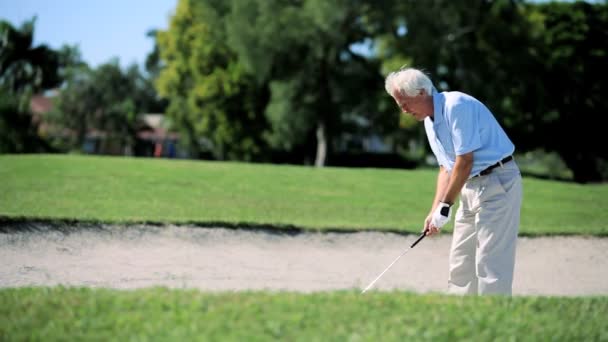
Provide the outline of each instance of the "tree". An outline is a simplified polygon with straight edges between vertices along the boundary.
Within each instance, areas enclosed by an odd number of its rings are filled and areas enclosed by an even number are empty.
[[[608,179],[608,152],[601,141],[604,131],[604,127],[608,126],[608,105],[604,99],[605,95],[608,91],[608,82],[603,74],[606,67],[608,39],[608,4],[591,4],[584,2],[556,3],[539,4],[530,8],[530,20],[536,24],[535,42],[539,67],[534,76],[545,81],[541,84],[529,82],[544,90],[534,93],[536,101],[521,101],[526,105],[533,109],[536,114],[529,119],[536,128],[537,145],[558,153],[573,173],[576,182],[595,182]],[[543,131],[542,137],[537,133]]]
[[[37,127],[32,121],[32,116],[29,110],[30,98],[34,94],[59,86],[63,80],[66,68],[74,62],[73,55],[73,48],[66,46],[58,51],[53,50],[44,45],[32,46],[35,22],[35,18],[23,23],[20,28],[16,28],[6,21],[0,21],[0,100],[1,104],[0,117],[0,152],[35,152],[49,150],[49,146],[36,135]]]
[[[144,88],[149,91],[148,98],[155,100],[147,106],[151,112],[158,113],[165,113],[169,102],[165,99],[161,98],[156,90],[154,85],[158,78],[163,67],[162,61],[160,56],[160,52],[157,39],[158,30],[154,29],[148,31],[146,35],[149,38],[153,39],[154,43],[153,49],[147,56],[144,64],[146,73],[145,81],[149,84]]]
[[[0,93],[0,153],[8,153],[41,152],[50,151],[51,147],[37,135],[36,128],[31,123],[31,114],[26,110],[22,110],[18,104],[18,100],[15,96],[10,96],[5,93]]]
[[[488,105],[514,141],[519,152],[541,148],[558,153],[573,172],[575,180],[580,182],[601,180],[601,166],[606,164],[606,151],[601,149],[596,137],[600,136],[599,128],[606,125],[605,104],[600,99],[606,88],[606,81],[602,77],[606,54],[608,18],[606,4],[572,3],[525,3],[521,1],[456,1],[438,0],[421,2],[412,0],[405,0],[397,3],[399,15],[392,23],[391,34],[379,37],[384,49],[380,57],[388,64],[395,60],[408,60],[412,64],[429,72],[439,90],[459,90],[472,94]],[[595,121],[593,126],[581,119],[580,112]],[[582,136],[578,139],[550,138],[573,135]]]
[[[255,83],[252,77],[238,60],[236,54],[226,45],[226,33],[223,18],[229,10],[230,2],[180,0],[167,30],[158,32],[157,39],[161,59],[163,67],[156,82],[159,93],[170,102],[167,111],[191,149],[197,154],[209,149],[217,159],[255,160],[261,157],[266,145],[262,137],[267,128],[267,123],[262,113],[268,98],[267,85]]]
[[[94,129],[108,133],[110,138],[118,139],[127,151],[131,151],[136,139],[137,117],[140,113],[144,113],[157,106],[157,98],[150,82],[140,71],[138,66],[134,64],[122,71],[117,59],[101,65],[95,69],[81,68],[76,72],[72,72],[70,78],[61,92],[57,100],[56,121],[62,127],[68,128],[76,132],[75,141],[71,144],[76,147],[82,146],[87,132]]]
[[[239,60],[254,74],[258,82],[270,84],[271,100],[265,111],[272,128],[267,137],[273,147],[288,149],[316,138],[317,145],[315,165],[324,166],[331,151],[333,141],[343,129],[344,117],[348,115],[367,115],[382,88],[382,77],[379,72],[379,62],[353,52],[352,45],[374,36],[381,26],[380,22],[388,15],[386,1],[329,1],[315,0],[293,1],[267,0],[232,1],[232,10],[226,19],[230,46],[238,53]]]
[[[29,96],[42,90],[57,86],[61,81],[58,72],[60,65],[59,54],[45,45],[32,47],[35,22],[35,18],[22,24],[19,29],[14,28],[8,21],[0,21],[0,86],[3,92],[19,96],[21,109],[26,109],[29,104]]]

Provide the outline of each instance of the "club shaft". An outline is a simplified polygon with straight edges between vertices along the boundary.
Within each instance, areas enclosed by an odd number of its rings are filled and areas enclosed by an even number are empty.
[[[385,273],[404,255],[410,250],[411,250],[412,247],[410,247],[407,249],[392,262],[383,272],[366,287],[362,292],[362,294],[369,290],[383,275]]]
[[[426,230],[422,232],[422,233],[414,243],[400,255],[375,279],[360,293],[362,294],[368,291],[393,265],[404,255],[410,250],[416,246],[426,235]]]

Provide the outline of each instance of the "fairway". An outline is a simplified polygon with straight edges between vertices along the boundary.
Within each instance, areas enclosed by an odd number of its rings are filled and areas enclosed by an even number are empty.
[[[436,172],[432,170],[403,170],[323,168],[296,166],[193,161],[54,155],[5,155],[0,157],[0,216],[6,219],[32,218],[103,222],[195,223],[207,226],[234,226],[272,228],[295,228],[315,230],[379,230],[419,232],[433,196]],[[525,178],[520,235],[543,235],[570,234],[608,236],[608,213],[603,204],[608,196],[608,185],[583,185]]]

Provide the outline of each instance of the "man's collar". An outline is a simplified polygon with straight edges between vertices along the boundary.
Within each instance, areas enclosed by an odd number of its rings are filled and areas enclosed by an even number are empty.
[[[437,92],[437,90],[433,88],[432,99],[433,97],[433,109],[434,107],[433,120],[434,124],[436,125],[443,121],[443,111],[445,100],[445,96],[441,93]]]

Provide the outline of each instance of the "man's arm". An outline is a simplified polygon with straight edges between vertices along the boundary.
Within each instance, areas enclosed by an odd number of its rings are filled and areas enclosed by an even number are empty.
[[[473,151],[465,154],[457,156],[456,157],[455,165],[449,178],[449,181],[445,192],[439,201],[453,205],[459,194],[462,188],[468,179],[473,166]]]
[[[432,235],[438,232],[440,227],[436,227],[431,223],[432,217],[440,202],[446,203],[450,205],[453,205],[466,181],[467,181],[473,166],[473,151],[456,157],[456,161],[452,171],[449,175],[441,166],[440,171],[438,176],[436,193],[430,213],[425,221],[425,228],[428,232],[427,235]]]
[[[429,213],[426,218],[424,223],[424,227],[423,231],[428,231],[427,235],[431,235],[437,232],[439,230],[431,230],[430,224],[433,213],[435,209],[439,203],[443,198],[449,183],[450,175],[444,167],[440,165],[439,170],[437,177],[435,195]]]
[[[435,194],[431,209],[429,214],[432,214],[439,202],[443,199],[450,180],[450,175],[444,167],[440,166],[438,175],[437,180]]]

